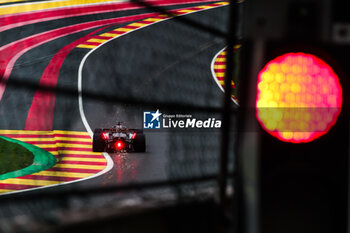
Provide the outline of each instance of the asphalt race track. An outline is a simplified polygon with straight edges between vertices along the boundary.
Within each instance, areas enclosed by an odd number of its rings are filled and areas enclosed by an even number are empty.
[[[90,55],[84,65],[83,76],[83,91],[92,92],[99,90],[116,98],[128,98],[144,100],[151,102],[171,102],[204,106],[220,106],[222,93],[213,80],[209,69],[211,61],[215,54],[223,45],[219,38],[184,25],[174,19],[159,23],[137,31],[108,43]],[[175,132],[162,132],[152,131],[147,134],[147,154],[137,154],[123,155],[121,164],[117,161],[115,169],[123,171],[122,181],[130,181],[130,179],[139,181],[172,177],[182,173],[181,169],[182,165],[178,159],[181,153],[172,152],[168,149],[178,146],[183,149],[183,141],[200,136],[216,142],[218,137],[214,134],[205,132],[184,133],[179,130]],[[112,104],[95,101],[84,100],[84,108],[89,124],[92,128],[107,127],[114,124],[116,119],[124,122],[131,127],[142,128],[142,113],[145,108],[134,108],[124,104]],[[223,24],[212,24],[212,22],[224,22],[224,18],[219,19],[216,15],[224,15],[225,9],[220,8],[215,10],[200,12],[185,17],[191,20],[197,20],[222,29]],[[194,156],[203,156],[203,160],[208,162],[215,157],[212,153],[216,151],[212,149],[203,148],[205,144],[193,144],[194,148],[189,151]],[[104,113],[97,117],[96,112]],[[198,164],[192,164],[194,169]],[[107,57],[109,64],[105,63]],[[191,159],[186,161],[191,164]],[[158,109],[156,104],[154,110]],[[204,153],[199,155],[199,151]]]
[[[0,130],[57,130],[87,132],[86,127],[83,123],[79,109],[78,78],[81,65],[83,112],[90,128],[110,127],[117,121],[121,121],[130,127],[142,128],[142,111],[155,111],[159,108],[162,113],[168,113],[169,109],[161,109],[156,103],[184,104],[202,107],[220,107],[223,95],[212,76],[210,66],[215,54],[225,46],[224,38],[190,26],[176,18],[197,22],[224,32],[226,28],[227,7],[221,6],[165,20],[126,34],[111,40],[94,50],[76,47],[89,36],[108,32],[152,16],[152,9],[136,9],[63,18],[50,21],[27,24],[0,32],[0,51],[4,52],[7,46],[16,43],[11,52],[28,44],[30,49],[20,51],[10,72],[2,70],[3,77],[9,72],[0,104]],[[152,130],[146,131],[147,153],[133,153],[111,154],[114,165],[110,171],[95,178],[62,186],[61,188],[78,188],[82,186],[99,186],[132,182],[155,181],[208,174],[213,174],[217,169],[216,165],[219,145],[219,132],[201,130],[185,131],[184,130]],[[37,90],[39,83],[57,89],[55,94],[46,94]],[[208,4],[209,3],[197,3],[167,6],[166,9],[176,9]],[[218,114],[208,113],[185,112],[204,118],[213,117],[219,118]],[[145,107],[127,103],[128,100],[154,103],[154,105]],[[90,95],[97,96],[101,95],[122,101],[112,102],[107,99],[93,99]],[[43,35],[42,41],[27,38],[38,34]],[[47,76],[56,78],[44,81]],[[49,191],[60,187],[50,187]]]

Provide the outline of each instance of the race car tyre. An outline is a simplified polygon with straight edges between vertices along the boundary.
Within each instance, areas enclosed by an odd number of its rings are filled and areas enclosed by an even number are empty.
[[[93,152],[104,152],[105,146],[105,142],[101,135],[102,135],[102,129],[95,129],[93,137]]]
[[[137,135],[134,140],[133,144],[134,152],[145,152],[146,150],[145,135],[143,134],[137,134]]]

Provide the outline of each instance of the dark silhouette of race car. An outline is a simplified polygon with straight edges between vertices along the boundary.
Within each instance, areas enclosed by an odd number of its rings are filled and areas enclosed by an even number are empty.
[[[95,129],[93,137],[93,152],[107,152],[111,153],[122,152],[145,152],[146,150],[145,135],[143,134],[143,130],[137,129],[130,129],[124,126],[121,122],[117,122],[116,125],[109,129],[102,128],[98,129]]]

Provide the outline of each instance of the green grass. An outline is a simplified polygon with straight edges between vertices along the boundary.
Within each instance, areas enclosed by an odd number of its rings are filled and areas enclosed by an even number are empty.
[[[33,163],[34,155],[28,150],[22,146],[16,143],[10,142],[0,138],[0,175],[10,172],[19,170],[24,168],[27,167]]]

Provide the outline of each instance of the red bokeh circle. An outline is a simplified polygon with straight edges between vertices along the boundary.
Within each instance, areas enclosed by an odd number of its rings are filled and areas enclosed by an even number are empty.
[[[258,75],[256,106],[256,116],[259,122],[266,131],[275,137],[283,141],[295,143],[309,142],[327,133],[331,127],[335,124],[340,113],[342,104],[342,89],[338,77],[333,70],[327,63],[313,55],[299,52],[300,53],[288,53],[278,57],[268,62]]]

